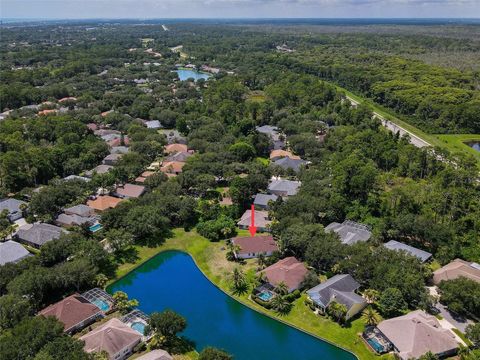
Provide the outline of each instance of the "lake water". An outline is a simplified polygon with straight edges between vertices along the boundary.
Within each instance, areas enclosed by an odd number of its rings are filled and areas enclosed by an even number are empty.
[[[215,287],[199,270],[189,255],[176,251],[168,251],[160,254],[144,264],[108,288],[108,292],[123,291],[139,301],[141,310],[147,313],[172,309],[185,317],[188,325],[183,335],[195,343],[196,349],[200,351],[207,346],[213,346],[224,349],[234,355],[235,360],[348,360],[356,360],[355,356],[341,349],[256,312],[234,300]]]
[[[183,81],[188,80],[186,79],[192,78],[196,81],[200,79],[204,79],[207,80],[213,75],[189,69],[179,69],[175,71],[178,75],[180,80]]]
[[[467,142],[466,144],[474,149],[475,149],[475,150],[480,152],[480,142]]]

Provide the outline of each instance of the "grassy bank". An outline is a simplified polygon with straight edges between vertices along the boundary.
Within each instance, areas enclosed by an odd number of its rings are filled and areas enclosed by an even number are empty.
[[[463,152],[467,152],[475,157],[480,165],[480,152],[467,145],[466,142],[480,141],[480,134],[458,134],[454,135],[436,135],[437,138],[442,142],[442,146],[447,148],[451,153]]]
[[[369,351],[358,335],[363,329],[364,325],[360,319],[355,320],[348,326],[343,328],[329,319],[315,315],[304,303],[304,296],[295,301],[292,311],[287,316],[280,316],[272,311],[267,310],[249,299],[247,294],[237,296],[231,295],[229,277],[232,271],[238,264],[227,261],[225,255],[227,250],[224,242],[213,243],[199,235],[194,231],[186,232],[181,229],[175,229],[173,237],[160,246],[151,248],[136,246],[137,260],[133,263],[122,264],[118,269],[116,278],[112,279],[111,283],[123,276],[162,251],[169,250],[179,250],[187,252],[191,255],[202,272],[219,288],[247,306],[255,310],[324,339],[351,351],[361,359],[381,359]],[[250,260],[243,266],[245,271],[251,278],[254,274],[256,265],[255,260]],[[239,235],[245,235],[246,231],[242,231]]]

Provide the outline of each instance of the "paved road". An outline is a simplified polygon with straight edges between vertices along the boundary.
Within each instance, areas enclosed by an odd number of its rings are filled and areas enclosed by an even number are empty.
[[[410,143],[419,148],[423,147],[432,146],[431,144],[409,131],[393,122],[386,119],[383,116],[376,112],[372,112],[374,117],[380,119],[382,123],[386,128],[394,133],[399,133],[401,137],[408,134],[410,138]],[[357,106],[361,103],[348,96],[345,97],[350,101],[353,106]]]

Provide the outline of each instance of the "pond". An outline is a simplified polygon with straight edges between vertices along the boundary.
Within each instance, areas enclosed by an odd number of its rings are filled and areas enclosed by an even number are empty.
[[[176,251],[167,251],[158,255],[109,287],[108,292],[124,291],[132,298],[137,299],[140,304],[139,308],[146,313],[171,309],[184,316],[187,320],[188,326],[183,335],[195,343],[196,349],[200,351],[207,346],[213,346],[224,349],[234,355],[234,360],[263,360],[268,359],[287,360],[356,360],[355,356],[341,349],[256,312],[234,300],[215,287],[201,272],[188,254]]]
[[[186,69],[179,69],[175,71],[178,75],[180,80],[183,81],[190,79],[188,78],[192,78],[196,81],[200,79],[203,79],[208,80],[212,75],[207,73],[196,71],[198,70]]]
[[[480,141],[474,141],[472,142],[466,142],[467,145],[471,147],[475,150],[480,152]]]

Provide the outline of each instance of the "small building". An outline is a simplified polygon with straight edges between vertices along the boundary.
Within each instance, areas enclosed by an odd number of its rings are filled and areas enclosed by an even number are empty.
[[[157,172],[151,171],[144,171],[140,176],[135,179],[135,182],[137,183],[144,184],[147,179],[148,178],[156,173]]]
[[[165,158],[165,161],[171,161],[182,162],[186,162],[187,159],[193,155],[191,152],[190,152],[180,151],[182,152],[177,152],[170,155]]]
[[[319,309],[324,314],[330,304],[335,301],[346,306],[347,312],[345,318],[347,320],[356,315],[366,307],[367,303],[364,298],[356,293],[360,285],[351,275],[347,274],[334,275],[335,276],[307,291],[308,296],[313,303],[315,307]]]
[[[8,212],[7,217],[9,221],[13,222],[23,217],[22,207],[27,205],[27,203],[23,201],[11,198],[7,198],[0,201],[0,213],[6,210]]]
[[[93,209],[97,212],[101,212],[111,208],[115,208],[122,200],[122,199],[115,197],[114,197],[107,195],[101,195],[96,198],[96,199],[87,201],[87,205]]]
[[[57,318],[60,322],[64,324],[64,332],[68,333],[72,333],[80,330],[92,323],[103,316],[101,310],[82,296],[78,294],[74,294],[58,302],[47,307],[39,312],[38,315],[42,315],[46,317],[51,316]]]
[[[5,242],[0,242],[0,265],[4,265],[8,263],[17,263],[22,260],[28,257],[33,256],[20,244],[12,240],[9,240]]]
[[[183,172],[182,171],[183,168],[185,164],[185,162],[173,161],[166,161],[168,162],[163,162],[160,171],[166,174],[171,174],[178,175]]]
[[[125,146],[115,146],[110,149],[110,154],[125,154],[129,152],[129,148]]]
[[[254,215],[255,219],[255,225],[258,231],[262,232],[269,231],[269,227],[271,223],[271,220],[269,220],[267,211],[255,210]],[[241,218],[237,223],[237,226],[241,229],[248,229],[251,224],[251,209],[245,211]]]
[[[376,326],[380,332],[392,345],[397,357],[403,360],[416,359],[429,352],[441,358],[448,357],[455,355],[459,346],[454,335],[450,330],[443,328],[438,320],[433,316],[428,314],[422,310],[416,310],[405,315],[383,321]]]
[[[391,250],[399,251],[403,251],[407,253],[412,256],[416,257],[423,263],[429,260],[432,256],[432,254],[428,252],[400,242],[393,240],[391,240],[383,245],[385,247]]]
[[[171,154],[179,152],[188,152],[188,146],[184,144],[176,143],[171,143],[173,144],[166,145],[164,151],[167,154]]]
[[[151,120],[149,121],[145,121],[145,126],[149,129],[158,129],[162,128],[162,126],[159,120]]]
[[[114,153],[108,155],[103,159],[102,163],[105,165],[113,166],[114,165],[120,160],[123,155],[123,154]]]
[[[91,217],[95,215],[95,214],[94,210],[90,207],[84,204],[80,204],[67,208],[64,209],[64,213],[68,215],[76,215],[84,217]]]
[[[156,349],[136,358],[136,360],[173,360],[173,358],[169,353],[164,350],[160,349]]]
[[[231,238],[232,245],[238,245],[239,249],[238,251],[235,251],[236,258],[243,259],[255,258],[262,254],[266,256],[271,256],[275,252],[279,250],[277,245],[272,236],[262,235],[264,236],[253,236]]]
[[[299,181],[286,180],[279,177],[273,177],[267,189],[269,193],[282,197],[286,197],[296,195],[302,183]]]
[[[433,283],[438,285],[442,281],[454,280],[460,277],[464,277],[480,283],[480,264],[472,262],[468,262],[460,259],[456,259],[448,264],[437,270],[433,274]]]
[[[109,147],[128,146],[129,144],[129,140],[128,136],[122,136],[124,137],[118,136],[120,137],[116,137],[111,140],[107,141],[107,143]]]
[[[306,166],[309,162],[301,159],[294,159],[287,157],[283,157],[273,162],[273,165],[277,166],[285,170],[293,170],[294,172],[298,172],[300,171],[302,167]]]
[[[80,340],[85,342],[84,349],[85,352],[89,353],[105,351],[111,360],[122,360],[128,358],[131,354],[136,345],[138,345],[141,341],[141,335],[130,327],[117,318],[112,318],[112,319],[79,338]]]
[[[263,194],[259,193],[254,196],[254,204],[256,209],[263,210],[268,210],[270,202],[274,202],[277,201],[278,197],[277,195],[271,194]]]
[[[120,198],[124,199],[133,198],[137,198],[141,196],[145,191],[145,187],[140,185],[131,184],[127,183],[128,184],[118,185],[116,188],[113,194],[114,195]]]
[[[345,220],[342,224],[334,222],[325,227],[325,232],[335,232],[339,237],[342,243],[347,245],[351,245],[358,242],[364,242],[369,240],[372,234],[368,226],[363,224],[357,223],[349,220]]]
[[[277,150],[280,149],[284,149],[286,144],[284,136],[281,133],[278,127],[269,125],[264,125],[262,126],[257,126],[256,128],[257,132],[262,133],[266,135],[272,140],[273,144],[273,149]]]
[[[272,150],[269,157],[271,161],[275,161],[286,157],[288,158],[295,159],[300,159],[300,157],[292,154],[291,152],[285,150],[279,149],[275,150]]]
[[[34,224],[28,224],[23,226],[19,229],[15,235],[19,242],[26,244],[35,248],[39,248],[48,242],[58,238],[64,233],[67,233],[67,231],[57,226],[49,224],[43,223],[36,223]]]
[[[85,176],[90,178],[94,176],[94,174],[104,174],[108,173],[112,168],[113,170],[113,166],[109,165],[105,165],[101,164],[103,165],[99,165],[93,169],[85,172]]]
[[[288,292],[292,292],[300,288],[303,281],[308,272],[308,271],[304,264],[296,259],[295,257],[288,257],[283,259],[268,267],[261,271],[265,276],[267,282],[274,287],[276,287],[283,282],[288,288]]]

